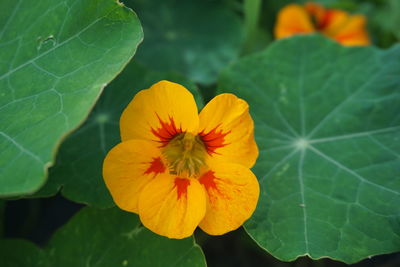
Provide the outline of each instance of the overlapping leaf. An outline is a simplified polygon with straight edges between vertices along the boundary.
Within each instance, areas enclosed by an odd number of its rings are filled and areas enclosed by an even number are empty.
[[[74,217],[54,235],[45,249],[40,249],[30,242],[23,240],[0,240],[0,256],[2,267],[28,266],[32,267],[75,266],[96,266],[100,267],[119,266],[186,266],[195,267],[206,266],[204,257],[201,250],[192,237],[181,240],[174,240],[159,236],[144,228],[136,215],[130,214],[115,208],[103,211],[85,208]]]
[[[241,60],[222,75],[219,86],[222,90],[235,93],[249,102],[252,115],[255,120],[256,139],[260,149],[260,155],[254,170],[260,181],[261,193],[256,212],[246,225],[247,230],[257,243],[279,259],[292,260],[301,255],[308,255],[313,258],[329,257],[349,263],[353,263],[372,255],[400,251],[400,45],[385,52],[372,47],[343,47],[320,36],[298,36],[277,42],[265,51]]]
[[[97,98],[102,88],[119,73],[135,52],[137,46],[142,38],[142,31],[139,21],[134,13],[117,2],[108,0],[92,1],[79,1],[75,0],[57,1],[45,0],[32,2],[25,0],[1,1],[0,6],[0,89],[0,196],[6,196],[30,193],[38,189],[45,180],[47,167],[53,163],[54,153],[62,137],[77,126],[87,115]]]
[[[188,88],[194,95],[200,109],[204,103],[195,85],[184,79],[179,75],[167,73],[152,72],[132,61],[125,69],[105,90],[86,122],[76,131],[69,136],[62,144],[54,167],[50,169],[49,179],[47,183],[34,197],[41,197],[55,194],[62,186],[62,191],[63,195],[72,200],[98,207],[110,207],[114,204],[108,191],[105,186],[102,176],[102,165],[105,155],[110,149],[121,141],[119,130],[119,119],[122,112],[138,91],[149,87],[153,84],[161,80],[165,79],[180,83]]]

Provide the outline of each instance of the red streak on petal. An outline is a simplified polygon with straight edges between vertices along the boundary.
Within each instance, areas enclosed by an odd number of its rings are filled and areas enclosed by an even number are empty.
[[[154,173],[154,177],[155,176],[160,173],[164,173],[166,169],[166,168],[163,163],[160,157],[156,157],[150,162],[150,167],[143,173],[145,174],[149,174]]]
[[[208,194],[209,198],[210,201],[213,202],[217,201],[218,198],[230,199],[229,196],[228,196],[221,192],[216,183],[216,179],[219,179],[214,175],[214,171],[210,170],[203,174],[199,179],[200,184],[202,184],[205,188]]]
[[[210,170],[203,174],[199,179],[200,184],[201,184],[206,188],[207,192],[210,188],[217,189],[217,187],[215,181],[216,177],[214,176],[214,172]]]
[[[217,154],[216,149],[223,147],[226,145],[225,140],[225,136],[226,136],[232,131],[230,131],[223,133],[222,130],[217,131],[219,125],[207,133],[204,132],[204,129],[203,131],[199,133],[201,139],[206,147],[207,151],[210,155],[213,154]]]
[[[177,199],[179,199],[183,196],[187,197],[187,188],[190,184],[190,180],[189,179],[179,178],[175,178],[175,185],[177,189]]]
[[[160,123],[161,127],[157,129],[151,128],[151,132],[159,139],[158,141],[163,144],[160,146],[164,146],[167,145],[170,140],[174,138],[177,134],[182,133],[182,129],[176,127],[175,123],[173,118],[169,116],[169,122],[165,122],[156,114],[157,117]]]

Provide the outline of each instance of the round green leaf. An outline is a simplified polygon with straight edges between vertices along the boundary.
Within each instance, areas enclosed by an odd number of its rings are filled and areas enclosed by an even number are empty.
[[[24,266],[37,267],[90,266],[106,267],[115,266],[182,266],[199,267],[206,266],[205,259],[201,249],[194,241],[193,237],[180,240],[174,240],[159,236],[142,227],[137,216],[115,208],[103,211],[88,208],[84,208],[64,226],[56,232],[44,250],[40,249],[30,242],[23,240],[0,240],[0,257],[2,266],[7,267]]]
[[[34,192],[44,183],[47,169],[53,162],[54,154],[61,139],[84,119],[97,99],[103,87],[120,72],[134,54],[137,46],[142,39],[142,30],[139,21],[134,13],[118,2],[106,0],[95,1],[81,0],[52,1],[48,0],[38,2],[33,5],[26,0],[0,2],[0,16],[3,21],[0,31],[0,164],[0,196],[10,196]]]
[[[145,0],[127,0],[126,4],[137,12],[142,21],[145,35],[144,45],[138,50],[137,59],[146,66],[152,69],[160,71],[177,71],[185,75],[194,81],[206,84],[215,82],[220,70],[238,57],[244,37],[243,26],[238,16],[221,1],[207,0],[178,0],[149,1]]]
[[[372,255],[400,251],[400,61],[400,45],[385,52],[372,47],[345,47],[319,36],[298,36],[277,42],[263,52],[243,59],[223,73],[218,88],[234,93],[248,101],[255,124],[255,132],[260,154],[254,169],[261,186],[260,198],[255,214],[244,226],[257,243],[279,259],[289,261],[306,254],[312,258],[330,257],[350,264]]]
[[[62,189],[62,194],[69,199],[78,202],[83,203],[102,208],[110,207],[114,205],[111,197],[104,183],[102,176],[102,166],[105,156],[110,149],[120,142],[119,119],[124,109],[138,91],[145,89],[157,82],[164,79],[179,83],[187,87],[194,95],[199,108],[203,106],[203,101],[194,84],[181,77],[180,75],[168,73],[162,73],[150,71],[134,62],[131,62],[117,78],[106,88],[86,122],[77,130],[67,137],[61,146],[57,157],[55,166],[49,170],[49,180],[44,187],[32,197],[44,197],[56,194],[61,187]]]

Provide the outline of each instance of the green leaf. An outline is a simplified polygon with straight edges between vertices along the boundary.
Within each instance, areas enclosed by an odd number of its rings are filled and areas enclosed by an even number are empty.
[[[371,47],[345,47],[319,36],[295,36],[275,43],[263,52],[243,59],[223,73],[218,88],[227,89],[248,101],[255,124],[255,133],[260,152],[254,171],[259,179],[261,190],[259,202],[255,213],[245,226],[247,230],[257,243],[279,259],[289,261],[305,254],[315,259],[327,256],[350,264],[372,255],[400,251],[400,50],[400,46],[384,51]]]
[[[49,0],[41,1],[33,5],[27,0],[1,1],[0,6],[1,25],[0,34],[0,125],[0,185],[0,196],[10,196],[31,193],[37,190],[45,181],[47,168],[53,164],[54,155],[62,138],[82,122],[100,94],[102,88],[120,72],[134,54],[137,46],[142,41],[142,30],[139,21],[134,13],[116,1],[104,0],[95,1],[81,0],[53,1]]]
[[[142,227],[137,216],[115,208],[103,211],[88,208],[84,208],[64,226],[56,232],[44,250],[40,249],[30,242],[23,240],[0,240],[0,257],[3,267],[28,266],[34,267],[71,266],[96,266],[100,267],[119,266],[206,266],[205,259],[200,247],[195,243],[193,237],[180,240],[174,240],[159,236]]]
[[[178,1],[174,0],[155,1],[141,0],[127,0],[126,4],[134,9],[142,20],[145,36],[144,44],[138,51],[137,60],[154,70],[165,71],[178,71],[196,82],[207,84],[215,82],[220,70],[238,57],[244,37],[243,26],[238,16],[224,5],[222,1],[206,0],[193,0],[189,1],[183,0]]]
[[[32,243],[26,240],[18,239],[0,239],[0,256],[2,267],[24,267],[47,266],[47,260],[43,251]]]
[[[58,190],[62,187],[62,194],[69,199],[78,202],[83,203],[102,208],[110,207],[114,205],[111,197],[104,183],[102,176],[102,166],[105,155],[109,150],[121,141],[119,129],[119,119],[122,112],[138,91],[145,89],[157,82],[164,79],[179,83],[187,87],[194,95],[200,109],[203,105],[203,101],[194,84],[176,74],[154,72],[150,71],[134,62],[131,62],[124,70],[105,90],[86,122],[76,131],[71,134],[62,144],[59,152],[57,156],[56,165],[50,169],[48,182],[40,191],[33,195],[33,197],[44,197],[56,194]]]

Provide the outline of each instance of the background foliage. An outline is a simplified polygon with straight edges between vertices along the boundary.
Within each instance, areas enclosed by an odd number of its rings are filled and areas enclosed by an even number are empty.
[[[328,6],[366,15],[374,47],[345,48],[321,36],[300,36],[274,42],[273,29],[278,11],[287,3],[307,1],[215,0],[171,1],[127,0],[123,4],[112,0],[90,1],[67,0],[63,1],[42,0],[33,5],[25,0],[0,2],[0,196],[5,199],[0,201],[0,266],[205,266],[205,258],[209,266],[306,265],[340,265],[364,260],[357,266],[400,265],[400,257],[397,253],[366,259],[373,255],[400,252],[400,46],[395,44],[399,41],[400,6],[398,0],[318,0]],[[156,235],[140,226],[137,216],[113,208],[114,204],[101,177],[102,160],[109,149],[119,142],[119,115],[135,93],[162,79],[181,83],[192,91],[200,107],[217,93],[232,92],[248,101],[256,127],[256,137],[261,153],[254,170],[260,182],[261,194],[256,212],[243,228],[221,237],[210,237],[198,230],[194,238],[171,240]],[[328,257],[335,260],[310,260]]]

